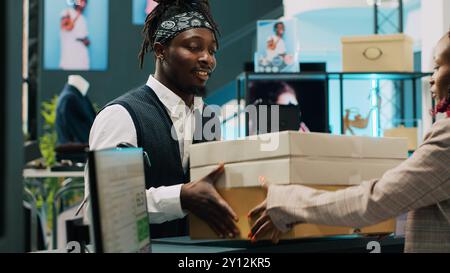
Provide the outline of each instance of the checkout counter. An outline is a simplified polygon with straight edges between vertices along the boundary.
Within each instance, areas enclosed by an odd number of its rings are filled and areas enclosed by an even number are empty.
[[[381,238],[377,237],[365,237],[357,235],[350,235],[348,236],[340,236],[308,239],[288,240],[280,241],[278,245],[274,245],[269,241],[261,241],[253,244],[249,241],[233,240],[191,240],[188,236],[154,239],[151,242],[151,252],[157,254],[193,254],[197,253],[218,254],[247,253],[245,254],[260,253],[271,253],[275,254],[286,253],[382,253],[403,253],[404,241],[404,237],[396,237],[392,235]],[[69,251],[65,249],[55,249],[57,250],[45,251],[43,253],[68,253]],[[90,244],[87,248],[89,252],[93,252],[93,248]],[[72,249],[73,253],[77,252]]]
[[[380,246],[379,250],[383,253],[403,253],[404,243],[404,238],[400,237],[388,236],[381,239],[377,237],[364,237],[356,235],[350,235],[348,236],[342,236],[308,239],[288,240],[280,241],[278,245],[274,245],[269,241],[261,241],[253,244],[249,241],[219,240],[192,240],[188,237],[179,237],[156,239],[152,239],[152,252],[155,253],[368,253],[375,252],[379,249],[374,249],[371,242],[378,242]]]

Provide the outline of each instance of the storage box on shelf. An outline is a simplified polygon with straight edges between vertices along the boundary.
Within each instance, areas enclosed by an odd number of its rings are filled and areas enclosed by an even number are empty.
[[[344,37],[341,39],[342,43],[343,61],[343,72],[371,72],[375,71],[380,72],[414,72],[414,66],[413,39],[404,34],[396,34],[392,35],[382,35],[356,36]]]

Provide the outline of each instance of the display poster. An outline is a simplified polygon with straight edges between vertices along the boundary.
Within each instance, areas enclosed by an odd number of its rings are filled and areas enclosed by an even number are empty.
[[[291,19],[289,20],[263,20],[257,22],[257,51],[255,55],[255,72],[277,73],[280,72],[299,72],[298,52],[299,46],[295,19]]]
[[[133,14],[132,15],[133,24],[136,25],[144,25],[146,18],[153,10],[158,4],[158,3],[153,0],[133,0],[132,6],[132,10]]]
[[[107,70],[108,64],[108,26],[109,0],[45,0],[44,5],[44,69],[50,70],[101,71]]]

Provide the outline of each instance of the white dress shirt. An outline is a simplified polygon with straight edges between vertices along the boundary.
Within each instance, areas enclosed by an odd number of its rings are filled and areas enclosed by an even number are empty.
[[[165,107],[173,123],[172,133],[176,133],[179,145],[181,163],[185,174],[188,170],[189,154],[189,147],[192,143],[193,136],[195,128],[194,111],[197,110],[202,111],[204,103],[200,97],[195,97],[192,108],[188,108],[182,99],[150,75],[146,85],[151,88]],[[96,118],[91,129],[89,139],[90,150],[95,150],[115,147],[122,142],[127,142],[137,147],[137,133],[132,118],[126,109],[120,105],[112,105],[102,110]],[[180,181],[179,185],[146,189],[147,203],[150,223],[156,224],[177,219],[182,218],[187,214],[181,209],[180,199],[181,183],[184,181]],[[85,174],[85,196],[89,195],[88,178],[88,173],[86,169]]]

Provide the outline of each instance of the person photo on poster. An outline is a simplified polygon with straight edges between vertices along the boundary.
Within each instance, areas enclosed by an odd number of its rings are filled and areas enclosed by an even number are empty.
[[[267,41],[266,56],[269,61],[272,61],[274,57],[278,56],[282,57],[286,56],[286,48],[284,39],[285,27],[284,23],[282,22],[277,22],[274,26],[274,34],[269,36]]]
[[[88,0],[70,0],[72,1],[67,1],[70,7],[64,10],[61,15],[60,30],[61,51],[60,60],[60,68],[64,70],[90,70],[90,61],[88,48],[90,45],[88,27],[85,16],[83,14],[88,4]]]

